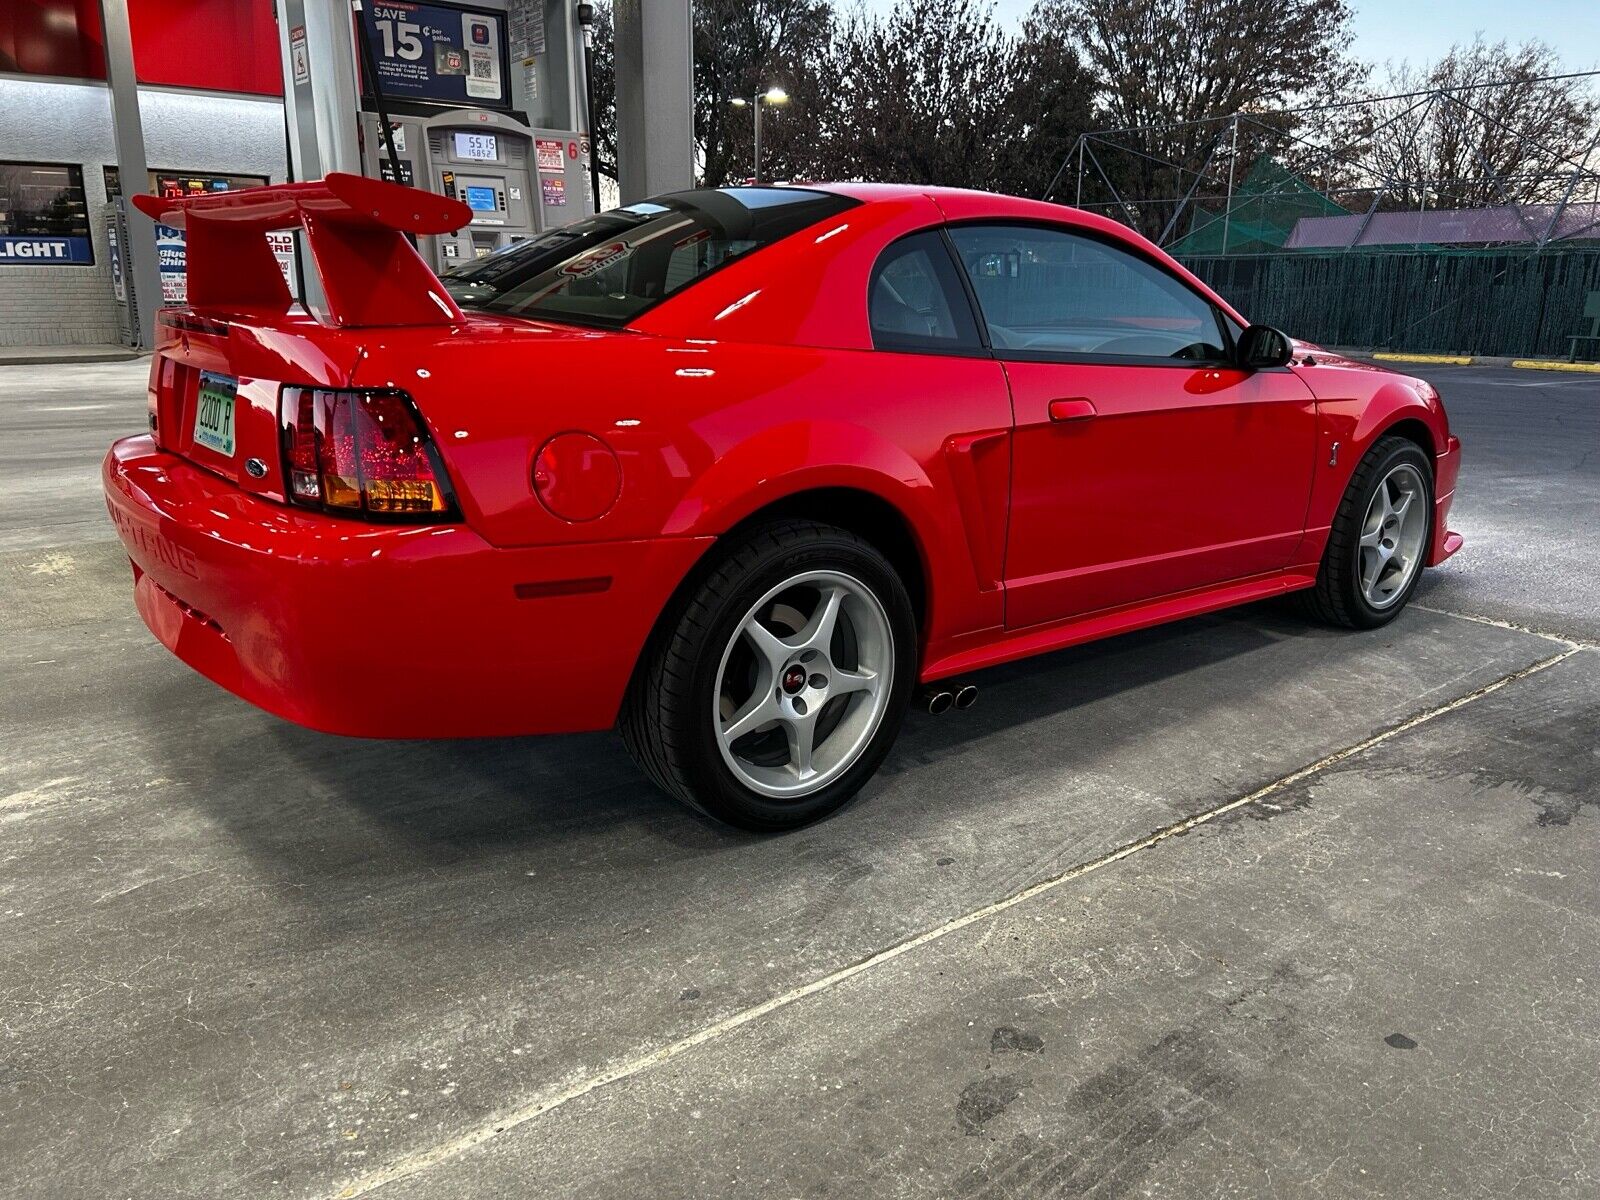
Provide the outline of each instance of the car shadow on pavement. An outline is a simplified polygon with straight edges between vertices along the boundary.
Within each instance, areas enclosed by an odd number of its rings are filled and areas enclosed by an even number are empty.
[[[1004,731],[1041,724],[1049,728],[1052,719],[1147,687],[1177,690],[1184,677],[1268,649],[1290,639],[1337,639],[1344,632],[1311,624],[1280,602],[1265,602],[1226,612],[1198,617],[1069,648],[980,671],[960,680],[979,686],[979,700],[971,710],[934,717],[916,710],[883,770],[886,775],[928,768]],[[1137,744],[1188,714],[1169,705],[1139,705],[1138,720],[1096,722],[1091,730],[1101,751],[1123,742]],[[1072,745],[1090,731],[1069,721],[1060,729],[1063,739],[1049,738],[1047,748],[1065,771],[1072,768]],[[1213,692],[1213,703],[1228,698]]]
[[[713,854],[771,840],[710,821],[663,795],[634,767],[616,733],[476,740],[378,741],[319,734],[266,715],[191,676],[173,676],[170,699],[159,703],[143,734],[158,741],[161,774],[186,785],[186,791],[252,855],[275,860],[291,874],[363,859],[401,872],[515,853],[533,859],[569,858],[605,841],[607,855]],[[972,678],[982,687],[979,704],[966,712],[935,717],[913,711],[890,758],[848,813],[858,835],[867,826],[907,838],[918,820],[943,820],[965,802],[968,774],[1002,762],[1008,771],[1035,775],[1043,786],[1076,770],[1078,749],[1089,745],[1100,763],[1162,734],[1198,696],[1239,700],[1249,693],[1246,684],[1223,685],[1213,668],[1293,638],[1335,636],[1263,605],[1235,613],[1198,618],[987,670]],[[1118,698],[1141,688],[1182,694],[1175,704],[1129,703]],[[219,762],[203,747],[226,743],[226,761]],[[194,724],[220,726],[198,737]],[[1179,684],[1198,674],[1211,682]]]

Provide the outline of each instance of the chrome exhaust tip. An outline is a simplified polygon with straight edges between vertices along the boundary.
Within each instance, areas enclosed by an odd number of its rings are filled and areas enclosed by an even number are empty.
[[[968,710],[976,703],[978,696],[978,690],[976,686],[968,684],[956,691],[953,701],[954,708],[958,710]]]
[[[950,710],[955,702],[953,694],[947,691],[935,691],[928,693],[926,699],[926,711],[933,715],[940,715]]]

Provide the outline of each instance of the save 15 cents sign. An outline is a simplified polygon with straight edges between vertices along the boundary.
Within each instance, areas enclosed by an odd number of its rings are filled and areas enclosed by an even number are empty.
[[[369,1],[361,11],[375,59],[377,80],[385,97],[462,106],[508,107],[503,13],[451,5]],[[370,94],[372,80],[365,83]]]

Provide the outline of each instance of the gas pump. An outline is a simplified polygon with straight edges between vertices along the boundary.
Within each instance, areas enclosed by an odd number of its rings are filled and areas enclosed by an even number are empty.
[[[389,121],[399,165],[399,182],[463,200],[473,212],[471,223],[455,233],[418,239],[421,254],[438,270],[445,270],[590,214],[582,140],[577,132],[531,129],[511,114],[481,109],[456,109],[429,116],[389,114]],[[397,178],[381,138],[376,114],[362,113],[362,154],[365,175],[391,180]]]
[[[568,0],[482,0],[472,4],[445,0],[368,0],[357,6],[356,42],[361,55],[362,100],[359,115],[359,150],[363,173],[460,199],[472,210],[470,224],[455,233],[418,239],[418,249],[436,270],[448,270],[589,214],[587,138],[563,126],[579,124],[578,28]]]
[[[529,169],[533,140],[530,132],[497,113],[445,114],[428,133],[430,188],[466,203],[473,214],[470,224],[462,229],[433,239],[441,268],[488,255],[503,246],[523,240],[537,231],[533,176]]]

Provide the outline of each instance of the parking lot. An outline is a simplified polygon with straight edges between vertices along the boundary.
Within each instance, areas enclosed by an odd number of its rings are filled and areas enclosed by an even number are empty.
[[[1600,377],[1472,367],[1423,368],[1443,392],[1466,452],[1453,524],[1468,542],[1393,626],[1369,635],[1324,630],[1275,605],[1218,614],[986,672],[970,713],[913,717],[880,779],[838,817],[789,837],[757,838],[704,822],[650,790],[613,736],[395,744],[318,736],[261,713],[197,676],[153,640],[132,610],[129,571],[98,494],[98,460],[108,441],[144,425],[144,363],[0,369],[0,1186],[9,1196],[1135,1196],[1520,1197],[1600,1194],[1600,550]]]

